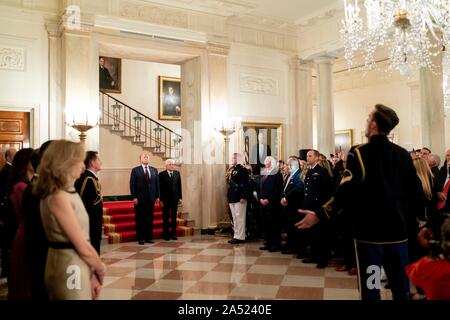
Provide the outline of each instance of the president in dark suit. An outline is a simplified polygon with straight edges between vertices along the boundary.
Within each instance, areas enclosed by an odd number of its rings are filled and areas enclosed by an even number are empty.
[[[163,212],[163,236],[165,240],[171,240],[169,239],[177,240],[176,232],[177,220],[176,222],[178,204],[181,203],[182,195],[181,177],[179,171],[174,170],[175,166],[175,162],[172,158],[165,161],[167,169],[159,173],[160,187],[160,195]],[[170,230],[169,227],[169,217],[170,219]]]
[[[152,239],[153,230],[154,202],[159,202],[160,192],[159,178],[157,169],[149,165],[149,154],[145,152],[140,155],[140,165],[132,169],[130,180],[130,192],[135,205],[135,213],[137,237],[140,245],[142,245],[146,242],[150,243],[154,243]]]
[[[97,174],[101,169],[102,162],[96,151],[87,151],[84,162],[86,169],[75,183],[75,187],[81,198],[89,216],[89,228],[90,242],[100,256],[100,246],[102,235],[103,200],[101,193],[101,187],[99,183]]]

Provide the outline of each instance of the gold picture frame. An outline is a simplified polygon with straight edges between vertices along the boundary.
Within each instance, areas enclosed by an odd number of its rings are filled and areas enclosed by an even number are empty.
[[[116,58],[103,56],[99,56],[99,89],[104,92],[111,93],[121,93],[121,58]]]
[[[282,147],[283,136],[282,123],[269,123],[247,122],[242,122],[241,124],[240,145],[242,146],[243,154],[245,162],[252,165],[255,174],[259,174],[256,164],[260,166],[266,156],[270,155],[279,160],[283,154],[283,145]],[[267,145],[266,150],[263,155],[259,155],[259,162],[257,156],[258,152],[257,148],[260,138],[263,138],[262,144]]]
[[[161,76],[159,76],[159,120],[170,120],[181,121],[181,83],[180,78]]]
[[[339,130],[335,131],[335,152],[340,152],[342,151],[347,153],[349,151],[353,144],[353,130],[351,129],[346,129],[344,130]]]

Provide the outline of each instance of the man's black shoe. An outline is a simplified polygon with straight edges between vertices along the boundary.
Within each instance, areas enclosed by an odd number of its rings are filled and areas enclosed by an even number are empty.
[[[316,266],[316,268],[321,269],[326,268],[328,266],[328,262],[319,262]]]
[[[177,240],[179,239],[175,236],[172,236],[171,239],[173,240]]]
[[[270,249],[266,246],[263,246],[258,249],[262,250],[266,250]]]
[[[139,246],[140,245],[144,245],[145,243],[145,241],[138,241]]]
[[[306,258],[302,260],[302,263],[309,264],[313,263],[317,263],[319,262],[315,259],[311,258]]]
[[[165,242],[166,241],[169,241],[171,239],[168,237],[164,237]]]

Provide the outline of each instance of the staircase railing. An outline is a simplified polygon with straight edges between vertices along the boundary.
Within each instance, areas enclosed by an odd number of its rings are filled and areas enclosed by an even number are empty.
[[[158,122],[152,119],[101,90],[99,95],[101,110],[100,124],[108,126],[114,132],[120,133],[123,137],[128,139],[134,143],[153,153],[158,154],[164,158],[174,158],[178,163],[181,156],[181,145],[182,137],[170,129]]]

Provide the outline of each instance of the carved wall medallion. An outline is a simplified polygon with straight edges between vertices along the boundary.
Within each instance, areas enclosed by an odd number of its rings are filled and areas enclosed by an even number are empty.
[[[0,69],[14,70],[21,71],[25,70],[25,48],[7,47],[0,47]]]
[[[240,91],[243,92],[271,95],[278,96],[278,80],[270,77],[261,76],[257,75],[253,75],[241,73],[240,76],[239,87],[240,85]]]

